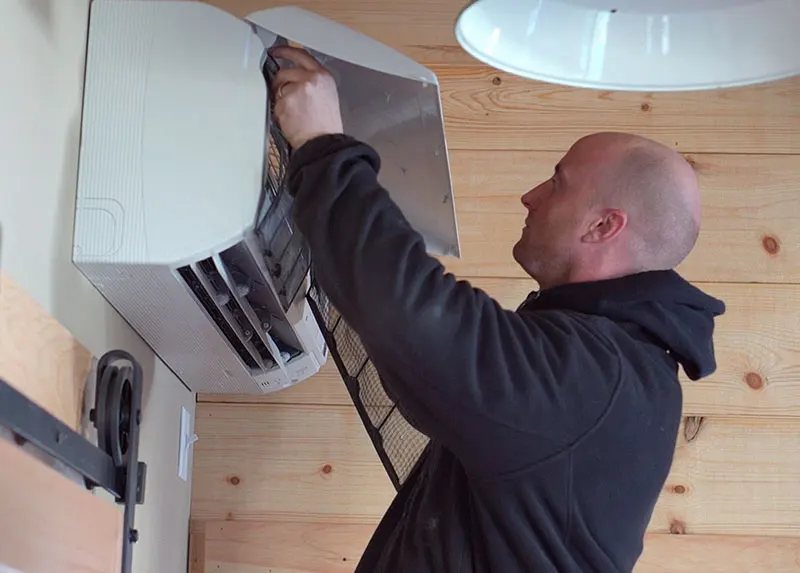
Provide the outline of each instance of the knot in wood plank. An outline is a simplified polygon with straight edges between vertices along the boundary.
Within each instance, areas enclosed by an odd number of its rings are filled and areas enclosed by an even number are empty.
[[[767,235],[762,238],[762,245],[764,249],[768,254],[773,256],[778,254],[780,250],[780,244],[779,240],[775,237],[771,235]]]
[[[759,374],[755,372],[748,372],[745,376],[745,382],[750,389],[755,390],[760,390],[764,388],[765,384],[764,378]]]
[[[675,535],[682,535],[686,534],[686,530],[685,523],[679,520],[675,519],[670,523],[669,533]]]

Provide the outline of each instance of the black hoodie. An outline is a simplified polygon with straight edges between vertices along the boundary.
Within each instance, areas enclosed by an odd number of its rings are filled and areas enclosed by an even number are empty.
[[[672,271],[642,273],[614,280],[564,285],[533,295],[515,312],[505,310],[485,293],[445,272],[377,181],[379,158],[371,148],[346,136],[325,136],[311,141],[297,151],[290,164],[290,188],[295,195],[295,221],[310,243],[316,280],[364,342],[389,391],[415,426],[432,439],[429,448],[383,518],[356,571],[363,573],[394,572],[414,573],[629,572],[641,553],[644,533],[671,465],[682,409],[678,365],[694,380],[715,371],[712,337],[715,317],[725,311],[723,303],[699,291]]]

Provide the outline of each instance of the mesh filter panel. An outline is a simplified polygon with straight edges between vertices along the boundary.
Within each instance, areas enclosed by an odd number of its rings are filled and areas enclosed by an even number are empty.
[[[329,352],[342,377],[358,413],[389,476],[396,488],[400,487],[417,463],[428,442],[427,438],[410,425],[385,391],[381,378],[356,332],[346,323],[321,290],[313,285],[306,296],[329,348]],[[311,263],[306,240],[293,227],[291,220],[292,199],[286,187],[286,173],[292,150],[278,125],[271,121],[273,101],[271,97],[267,107],[268,113],[264,177],[262,196],[257,212],[255,227],[261,244],[265,264],[270,271],[279,297],[285,309],[290,306],[308,272]],[[263,62],[262,69],[270,94],[272,82],[279,68],[279,63],[267,55]]]
[[[384,423],[379,428],[381,441],[392,468],[397,476],[398,485],[402,485],[416,465],[429,441],[427,437],[415,429],[406,419],[395,406]]]
[[[309,302],[326,339],[330,353],[343,379],[358,413],[389,476],[396,488],[402,485],[416,465],[428,443],[428,438],[413,427],[398,409],[395,403],[386,392],[379,373],[370,359],[359,337],[331,305],[321,290],[313,285],[307,296]]]

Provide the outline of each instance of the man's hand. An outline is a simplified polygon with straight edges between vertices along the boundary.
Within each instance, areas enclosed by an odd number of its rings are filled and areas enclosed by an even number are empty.
[[[293,148],[298,149],[309,140],[319,136],[331,134],[341,134],[343,130],[342,120],[336,84],[330,73],[305,50],[286,46],[270,49],[271,56],[293,62],[296,67],[282,69],[277,73],[273,85],[273,97],[276,98],[275,115],[284,134]]]

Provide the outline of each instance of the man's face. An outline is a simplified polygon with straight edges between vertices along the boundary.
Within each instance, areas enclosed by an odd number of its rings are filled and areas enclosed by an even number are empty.
[[[514,247],[513,256],[525,271],[545,287],[564,281],[569,274],[576,249],[580,247],[585,225],[589,190],[581,182],[582,174],[576,161],[577,155],[572,149],[555,168],[553,176],[526,193],[521,198],[527,212],[521,237]]]

